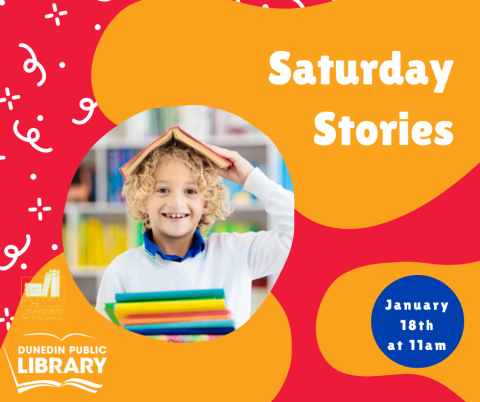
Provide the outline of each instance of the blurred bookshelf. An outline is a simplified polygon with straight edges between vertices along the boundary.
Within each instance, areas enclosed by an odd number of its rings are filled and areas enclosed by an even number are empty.
[[[288,171],[278,150],[269,138],[243,119],[227,112],[203,106],[183,106],[149,110],[136,115],[116,127],[99,140],[87,154],[78,169],[72,182],[64,212],[63,237],[64,248],[72,276],[88,301],[94,305],[104,271],[114,258],[125,251],[143,244],[141,223],[131,218],[121,197],[122,179],[118,168],[148,145],[171,126],[179,126],[202,142],[236,151],[264,172],[267,176],[287,189],[294,191]],[[223,180],[229,190],[231,205],[234,211],[225,221],[217,221],[210,232],[242,232],[274,229],[274,223],[265,211],[263,203],[247,192],[242,191],[242,186]],[[263,302],[277,279],[278,274],[252,282],[252,314]]]

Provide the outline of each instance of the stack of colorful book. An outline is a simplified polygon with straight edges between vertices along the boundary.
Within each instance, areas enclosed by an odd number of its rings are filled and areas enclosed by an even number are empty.
[[[180,343],[199,342],[214,339],[234,331],[236,327],[231,311],[227,307],[224,289],[207,289],[199,290],[134,293],[124,293],[116,294],[116,303],[106,303],[105,311],[113,322],[130,331],[162,340]]]

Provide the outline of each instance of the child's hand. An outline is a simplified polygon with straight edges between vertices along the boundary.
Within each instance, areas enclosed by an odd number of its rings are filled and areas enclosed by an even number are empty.
[[[238,152],[236,152],[214,146],[209,145],[214,151],[228,160],[232,163],[232,167],[228,170],[218,169],[217,172],[220,176],[230,181],[234,182],[238,184],[244,185],[247,178],[254,168],[247,160],[240,156]]]

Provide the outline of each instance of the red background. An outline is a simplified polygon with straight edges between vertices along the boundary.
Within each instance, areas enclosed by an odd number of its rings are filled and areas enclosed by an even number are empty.
[[[13,316],[19,302],[21,293],[20,277],[33,275],[50,260],[63,251],[61,233],[63,211],[70,182],[78,165],[94,143],[114,126],[96,107],[90,122],[80,126],[72,123],[72,119],[82,120],[88,113],[79,107],[80,99],[93,97],[90,76],[92,59],[102,32],[118,12],[133,2],[129,0],[99,1],[56,1],[58,11],[66,10],[68,14],[60,18],[60,26],[56,26],[53,19],[45,19],[46,14],[52,13],[52,2],[41,0],[26,3],[15,0],[7,0],[0,8],[0,50],[2,57],[0,68],[0,98],[5,96],[4,89],[8,87],[12,95],[21,95],[20,99],[13,101],[13,110],[9,110],[6,102],[0,104],[0,154],[7,158],[0,161],[1,193],[1,213],[0,250],[14,244],[19,250],[24,246],[27,234],[31,235],[31,245],[10,270],[0,272],[0,319],[6,307]],[[294,244],[286,266],[273,291],[287,314],[292,331],[293,351],[291,367],[285,383],[276,400],[310,399],[344,401],[350,400],[388,401],[461,400],[455,394],[439,383],[420,376],[356,377],[343,374],[330,367],[323,358],[318,347],[315,331],[316,318],[323,295],[336,278],[348,271],[369,264],[403,261],[412,261],[442,264],[462,264],[480,260],[480,250],[474,229],[480,225],[480,165],[439,197],[412,213],[388,223],[367,229],[347,230],[333,229],[314,223],[297,213]],[[39,147],[53,149],[52,153],[42,154],[13,134],[13,124],[17,119],[22,136],[33,126],[40,131]],[[48,74],[45,83],[38,87],[41,76],[39,69],[27,75],[22,64],[31,56],[19,43],[28,44]],[[249,0],[242,3],[281,8],[298,8],[294,0]],[[51,206],[52,210],[43,213],[43,220],[39,221],[35,212],[28,212],[28,208],[37,206],[37,198],[42,198],[42,206]],[[0,344],[7,334],[5,323],[0,323]],[[5,266],[12,260],[0,252],[0,266]],[[304,6],[314,6],[326,1],[303,0]],[[65,68],[59,68],[59,62],[65,62]],[[43,121],[37,121],[37,115],[43,115]],[[59,245],[55,252],[52,248],[53,244]],[[102,27],[95,31],[96,23]],[[38,177],[32,181],[30,174]],[[28,265],[24,271],[21,264]]]

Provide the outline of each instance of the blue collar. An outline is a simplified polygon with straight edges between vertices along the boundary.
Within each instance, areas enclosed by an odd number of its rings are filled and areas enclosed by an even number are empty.
[[[193,258],[199,253],[203,251],[205,247],[205,243],[203,237],[198,229],[195,231],[192,243],[189,249],[183,258],[176,255],[165,255],[158,246],[153,243],[152,238],[152,229],[149,229],[143,233],[144,242],[145,250],[153,259],[156,259],[156,253],[159,253],[162,259],[172,261],[181,262],[185,260],[190,257]]]

